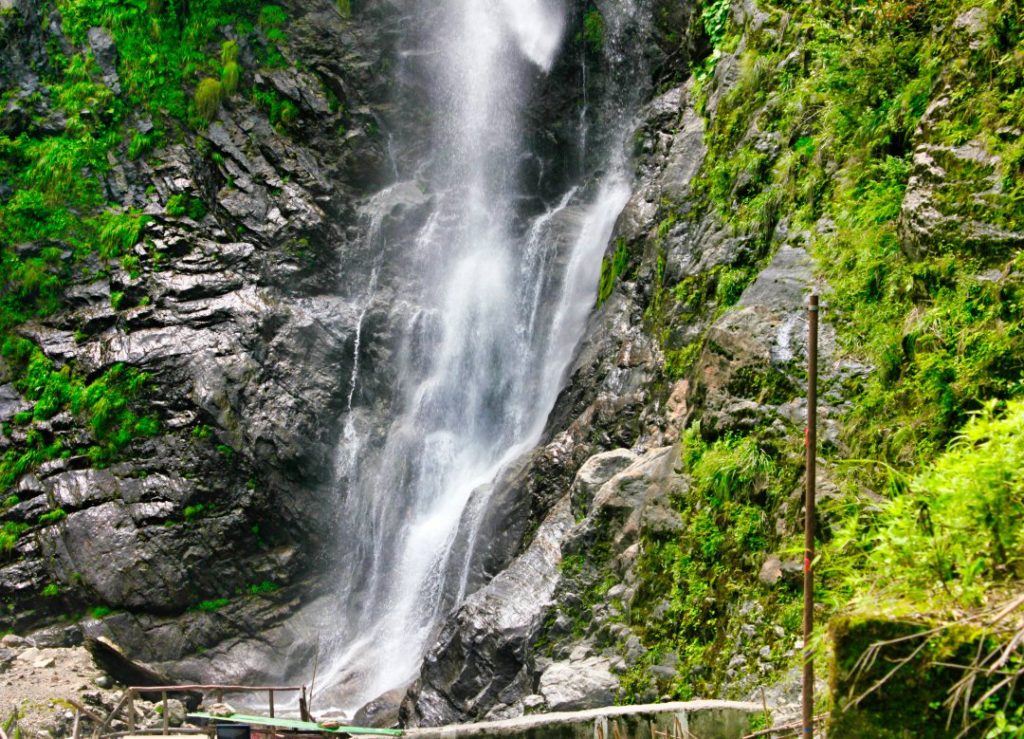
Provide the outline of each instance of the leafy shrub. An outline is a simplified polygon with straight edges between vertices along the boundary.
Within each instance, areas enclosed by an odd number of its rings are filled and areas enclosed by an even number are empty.
[[[869,534],[866,561],[857,578],[862,591],[876,597],[879,586],[899,597],[914,596],[928,598],[945,593],[968,605],[978,604],[991,583],[1009,578],[1024,579],[1024,400],[1011,400],[1002,412],[994,402],[969,420],[948,451],[910,481],[908,492],[890,501]],[[865,575],[882,571],[888,573],[883,583]]]
[[[701,10],[701,21],[713,49],[720,48],[728,30],[731,13],[731,0],[712,0],[705,4]]]
[[[56,583],[50,583],[44,587],[40,594],[44,597],[51,598],[59,596],[60,592],[60,586]]]
[[[263,581],[263,582],[251,585],[249,589],[250,593],[254,595],[259,595],[272,593],[280,589],[277,584],[270,581]]]

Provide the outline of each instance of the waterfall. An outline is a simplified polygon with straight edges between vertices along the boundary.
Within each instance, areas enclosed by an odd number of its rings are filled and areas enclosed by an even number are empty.
[[[465,594],[468,548],[455,546],[460,536],[472,540],[480,514],[486,507],[486,487],[504,466],[538,442],[594,303],[600,265],[616,220],[630,195],[628,167],[621,149],[629,121],[618,120],[598,176],[571,186],[539,214],[524,215],[520,170],[526,155],[524,113],[538,79],[551,71],[564,40],[568,11],[563,0],[416,0],[409,43],[417,45],[403,63],[419,65],[430,92],[430,152],[416,169],[417,186],[431,195],[431,211],[423,226],[394,250],[416,275],[400,351],[392,419],[381,446],[362,461],[364,445],[351,421],[352,403],[359,377],[361,331],[367,308],[360,313],[349,395],[349,417],[337,453],[341,511],[335,600],[318,683],[339,686],[338,708],[350,710],[414,678],[442,618]],[[370,238],[381,239],[380,213],[371,207]],[[370,301],[379,279],[379,264],[368,287]],[[586,143],[587,108],[578,119]]]

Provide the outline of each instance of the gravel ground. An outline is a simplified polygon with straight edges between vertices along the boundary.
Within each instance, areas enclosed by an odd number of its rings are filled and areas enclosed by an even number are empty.
[[[67,701],[70,697],[83,703],[83,696],[87,695],[95,701],[105,702],[114,693],[99,689],[97,682],[103,682],[105,677],[84,648],[37,648],[18,638],[6,637],[0,645],[0,722],[5,723],[16,711],[23,738],[61,734],[65,724],[69,727],[73,716]]]

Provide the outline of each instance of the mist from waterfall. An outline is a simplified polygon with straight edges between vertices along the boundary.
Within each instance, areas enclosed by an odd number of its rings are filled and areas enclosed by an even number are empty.
[[[421,65],[431,93],[429,155],[415,175],[417,186],[431,196],[430,212],[417,232],[400,244],[401,259],[419,270],[418,289],[399,352],[393,419],[382,447],[363,458],[364,440],[351,420],[352,400],[359,377],[358,339],[366,311],[360,313],[349,397],[349,415],[338,450],[338,486],[343,490],[336,606],[330,637],[322,636],[321,685],[343,685],[343,708],[350,710],[413,679],[444,615],[465,595],[470,547],[457,544],[471,540],[487,503],[486,490],[501,468],[537,443],[594,302],[601,260],[616,220],[631,192],[622,144],[626,125],[607,153],[601,177],[571,187],[542,213],[523,218],[521,171],[526,151],[523,115],[538,77],[550,71],[567,33],[564,0],[420,0],[412,11],[410,36],[419,46],[405,63]],[[382,210],[370,203],[369,239],[382,239]],[[375,266],[366,300],[371,300],[379,275]]]

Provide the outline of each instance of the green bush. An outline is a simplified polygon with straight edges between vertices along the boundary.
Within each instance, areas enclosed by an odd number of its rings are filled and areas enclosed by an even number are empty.
[[[208,122],[212,120],[218,111],[225,91],[220,81],[212,78],[205,78],[198,83],[194,98],[195,109],[201,117]]]
[[[249,592],[254,595],[260,595],[272,593],[279,590],[279,586],[271,581],[264,581],[260,583],[251,585],[249,589]]]
[[[593,51],[600,52],[604,46],[606,29],[605,20],[600,10],[593,8],[584,15],[583,22],[583,38]]]
[[[239,83],[240,73],[240,65],[236,62],[231,61],[224,65],[221,77],[221,85],[224,92],[227,95],[233,94],[237,89]]]
[[[712,0],[702,5],[700,18],[713,49],[721,48],[729,27],[731,12],[731,0]]]
[[[217,611],[226,606],[230,603],[230,600],[225,598],[219,598],[221,599],[206,600],[201,602],[196,606],[196,610],[209,613]]]
[[[5,521],[0,524],[0,553],[7,554],[13,549],[21,535],[29,528],[26,524],[10,521]]]
[[[44,597],[51,598],[59,596],[60,592],[60,586],[56,583],[50,583],[44,587],[40,594]]]
[[[67,517],[67,513],[61,508],[57,508],[40,516],[38,522],[43,525],[47,525],[61,521]]]
[[[237,41],[229,40],[222,43],[220,56],[221,66],[226,66],[233,63],[237,63],[239,56],[240,48]]]
[[[892,499],[867,532],[857,529],[856,540],[867,540],[866,559],[853,575],[859,591],[875,601],[881,591],[897,599],[918,598],[928,602],[940,596],[952,596],[957,604],[979,605],[992,584],[1009,579],[1024,579],[1024,400],[1012,400],[1002,410],[993,402],[970,420],[946,453],[908,482],[907,492]],[[888,575],[880,582],[869,573],[884,572]]]
[[[284,9],[276,5],[264,5],[259,12],[258,21],[259,25],[266,29],[272,29],[279,28],[287,22],[288,18]]]

